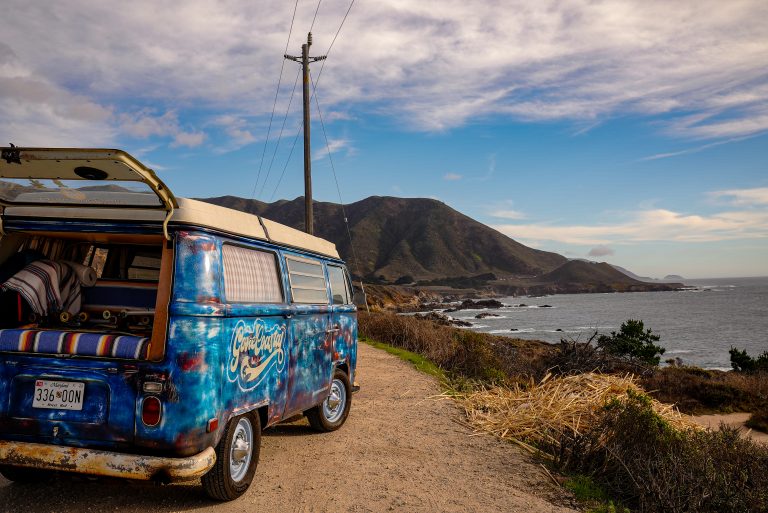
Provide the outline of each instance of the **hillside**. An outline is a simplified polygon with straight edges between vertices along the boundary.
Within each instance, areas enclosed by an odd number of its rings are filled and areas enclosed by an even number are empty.
[[[340,205],[328,202],[314,202],[315,234],[335,243],[343,259],[347,261],[353,274],[373,283],[419,283],[419,289],[444,294],[446,289],[480,290],[505,294],[535,294],[620,291],[672,290],[678,286],[643,283],[625,275],[608,264],[570,260],[558,254],[530,248],[436,200],[420,198],[402,198],[373,196],[345,206],[357,260],[353,256]],[[304,208],[303,197],[269,203],[231,196],[202,199],[215,204],[259,215],[304,230]],[[407,289],[397,293],[414,294],[417,289]]]
[[[345,206],[353,242],[359,261],[356,269],[343,221],[341,207],[337,204],[325,202],[314,202],[316,235],[334,242],[343,258],[349,262],[352,271],[371,280],[393,282],[402,277],[411,277],[416,280],[473,276],[490,273],[500,276],[534,276],[551,271],[568,260],[561,255],[529,248],[435,200],[418,198],[412,199],[373,196]],[[299,229],[304,228],[304,207],[302,196],[291,201],[282,200],[271,204],[230,196],[203,199],[208,202],[256,214]]]
[[[622,273],[609,264],[605,263],[593,263],[575,260],[566,263],[554,270],[538,277],[538,280],[546,282],[593,284],[631,284],[638,281]]]

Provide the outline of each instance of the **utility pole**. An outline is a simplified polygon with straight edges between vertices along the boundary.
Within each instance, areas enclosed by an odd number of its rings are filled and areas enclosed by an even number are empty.
[[[304,138],[304,169],[305,197],[305,231],[309,234],[313,234],[313,215],[312,192],[311,169],[310,128],[310,84],[309,63],[326,59],[326,56],[309,57],[309,49],[312,44],[312,35],[310,31],[307,38],[307,43],[302,45],[302,53],[301,57],[284,54],[284,58],[301,63],[303,72],[303,116]]]

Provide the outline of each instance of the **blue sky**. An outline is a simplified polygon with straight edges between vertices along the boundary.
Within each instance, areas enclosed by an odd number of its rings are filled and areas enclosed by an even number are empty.
[[[356,0],[324,66],[317,93],[344,202],[375,195],[436,198],[528,245],[575,257],[609,261],[650,277],[674,273],[692,277],[768,275],[768,23],[768,4],[762,1],[598,2],[573,0],[568,2]],[[11,0],[5,10],[0,50],[0,140],[26,146],[100,146],[124,148],[154,168],[178,195],[200,197],[229,194],[265,200],[301,196],[301,140],[287,158],[300,124],[300,87],[290,101],[298,65],[282,61],[289,32],[288,53],[296,54],[311,25],[314,35],[313,55],[327,52],[350,0],[326,0],[318,1],[269,2],[135,1],[128,10],[123,3],[74,0],[47,5]],[[313,110],[314,189],[317,200],[338,201],[322,129]],[[271,129],[269,125],[282,66],[283,72]]]

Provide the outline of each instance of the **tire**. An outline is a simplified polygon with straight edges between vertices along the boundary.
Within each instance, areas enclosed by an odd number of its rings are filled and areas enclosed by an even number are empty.
[[[259,457],[261,437],[261,428],[259,415],[255,412],[236,417],[230,420],[224,434],[216,447],[216,461],[214,465],[201,479],[203,487],[208,496],[216,500],[225,501],[231,501],[241,496],[248,488],[253,479],[257,466]]]
[[[0,474],[8,480],[19,483],[43,483],[51,480],[53,476],[53,473],[49,471],[40,469],[4,466],[0,466]]]
[[[336,369],[332,380],[329,395],[323,402],[308,410],[305,414],[312,428],[317,431],[322,432],[330,432],[339,429],[345,422],[349,414],[352,400],[352,388],[347,374],[341,370]]]

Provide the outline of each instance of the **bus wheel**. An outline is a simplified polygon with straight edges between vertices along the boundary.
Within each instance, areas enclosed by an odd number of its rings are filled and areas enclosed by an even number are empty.
[[[231,419],[224,434],[216,447],[216,461],[214,465],[201,479],[205,491],[211,498],[223,501],[234,500],[243,494],[248,488],[253,479],[258,462],[261,438],[261,428],[258,414],[254,412],[250,414],[245,414]]]
[[[347,418],[350,410],[352,398],[350,381],[346,373],[336,368],[331,385],[329,396],[321,403],[307,411],[306,415],[312,428],[321,432],[328,432],[337,430],[343,425]]]

